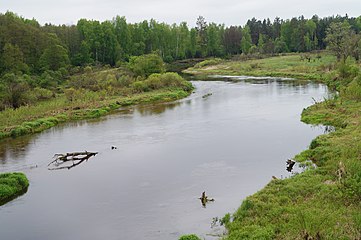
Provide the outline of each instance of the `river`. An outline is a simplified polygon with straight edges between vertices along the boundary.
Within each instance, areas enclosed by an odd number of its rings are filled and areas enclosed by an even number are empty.
[[[320,127],[312,127],[299,121],[302,109],[312,104],[314,99],[320,100],[327,95],[327,88],[321,84],[277,78],[259,78],[236,77],[223,81],[193,81],[196,91],[187,98],[173,103],[146,105],[122,109],[117,113],[98,120],[74,122],[60,125],[41,133],[0,142],[0,172],[24,171],[30,180],[30,186],[27,193],[0,207],[0,240],[26,240],[30,239],[45,240],[83,239],[130,240],[142,239],[157,240],[177,239],[183,234],[195,233],[206,239],[215,239],[210,235],[222,232],[222,228],[211,229],[212,217],[222,217],[226,213],[235,211],[245,197],[256,192],[266,185],[275,176],[282,179],[291,175],[286,170],[286,160],[308,147],[310,141],[325,130]],[[100,152],[96,156],[71,169],[50,171],[47,166],[54,154],[83,150]],[[198,198],[204,190],[214,201],[203,207]]]

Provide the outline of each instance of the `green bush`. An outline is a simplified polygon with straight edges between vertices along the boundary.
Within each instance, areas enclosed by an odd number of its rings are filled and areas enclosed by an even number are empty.
[[[159,55],[155,54],[146,54],[148,55],[137,56],[131,57],[129,63],[129,68],[132,72],[138,76],[142,76],[147,77],[152,74],[155,73],[161,73],[165,71],[165,68],[164,63],[162,59]]]
[[[194,234],[189,234],[191,235],[184,235],[179,238],[179,240],[201,240],[198,236]]]
[[[121,75],[117,80],[120,87],[128,87],[134,82],[134,78],[131,77],[127,75]]]
[[[275,233],[274,235],[274,230],[270,227],[263,227],[256,225],[250,225],[248,226],[242,227],[231,233],[227,238],[229,240],[236,240],[240,239],[249,240],[258,240],[260,239],[265,240],[269,240],[274,239]]]
[[[358,78],[357,80],[353,80],[349,85],[341,90],[341,94],[344,99],[359,101],[361,101],[361,86],[358,82]],[[361,80],[361,77],[359,77],[360,78]]]
[[[193,89],[193,87],[191,83],[187,81],[179,75],[177,73],[173,73],[169,73],[157,74],[153,74],[149,76],[146,80],[140,80],[135,82],[130,86],[133,88],[135,92],[146,92],[151,90],[155,90],[163,88],[179,88],[185,91],[189,91]]]
[[[1,205],[20,195],[26,191],[29,185],[29,183],[25,175],[21,173],[2,173],[4,174],[0,174],[0,205]]]
[[[139,93],[141,92],[145,92],[149,91],[149,88],[147,84],[143,81],[138,81],[134,82],[131,86],[133,88],[135,92]]]
[[[337,69],[339,74],[339,77],[343,79],[352,79],[358,75],[359,71],[359,67],[355,64],[349,61],[344,61],[346,62],[340,62],[340,63]]]
[[[208,59],[196,64],[194,67],[195,68],[201,68],[207,66],[216,65],[222,62],[223,60],[219,58],[214,58],[212,59]]]
[[[32,98],[34,98],[36,100],[41,100],[52,99],[50,98],[54,97],[54,93],[51,91],[47,89],[36,87],[38,88],[34,88],[31,92]]]

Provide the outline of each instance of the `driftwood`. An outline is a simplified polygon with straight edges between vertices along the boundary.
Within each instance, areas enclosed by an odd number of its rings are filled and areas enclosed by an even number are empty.
[[[206,204],[209,202],[213,202],[216,201],[212,198],[208,198],[208,195],[207,197],[205,192],[206,191],[204,191],[199,199],[200,199],[203,207],[206,207]]]
[[[208,93],[204,95],[203,94],[202,98],[206,98],[212,95],[212,93]]]
[[[287,163],[287,168],[285,169],[289,172],[291,172],[292,171],[294,166],[296,162],[293,160],[289,159],[285,162]]]
[[[47,169],[51,170],[70,169],[78,165],[87,160],[91,157],[99,153],[97,152],[89,152],[85,151],[83,152],[77,152],[61,154],[55,154],[53,158],[55,158],[53,161],[48,164],[48,168],[51,165],[55,167]],[[71,162],[71,165],[62,166],[63,164]]]

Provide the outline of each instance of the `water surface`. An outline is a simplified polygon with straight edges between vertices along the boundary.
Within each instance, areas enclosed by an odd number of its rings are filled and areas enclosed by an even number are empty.
[[[314,128],[300,122],[300,114],[304,108],[326,95],[327,89],[323,85],[276,78],[254,79],[238,77],[231,81],[193,82],[197,89],[190,97],[174,103],[141,106],[126,109],[96,121],[84,121],[61,125],[36,135],[7,140],[0,143],[0,171],[24,171],[30,180],[30,187],[26,194],[0,208],[0,239],[35,239],[39,240],[88,239],[142,239],[159,240],[178,239],[181,234],[196,233],[207,239],[213,239],[209,234],[220,233],[210,228],[212,217],[221,217],[228,212],[234,212],[245,197],[257,191],[270,181],[272,176],[283,177],[289,176],[286,170],[286,160],[306,148],[312,139],[323,132],[323,128]],[[70,170],[48,171],[47,166],[54,154],[83,150],[98,151],[98,155]],[[216,200],[204,209],[198,199],[203,191]],[[117,150],[111,150],[111,146],[116,146]],[[213,94],[203,98],[208,92]]]

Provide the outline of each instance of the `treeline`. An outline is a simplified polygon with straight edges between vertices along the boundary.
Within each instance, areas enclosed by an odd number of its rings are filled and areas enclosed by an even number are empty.
[[[234,26],[226,27],[220,24],[212,23],[207,23],[203,17],[198,17],[195,28],[189,28],[186,22],[170,25],[153,20],[136,23],[128,23],[124,17],[116,17],[109,21],[100,22],[95,20],[80,19],[76,25],[69,26],[65,25],[57,26],[49,24],[42,26],[35,20],[25,19],[10,12],[0,15],[0,49],[1,73],[18,71],[39,74],[49,70],[55,71],[70,65],[81,66],[100,63],[114,66],[135,56],[156,52],[167,62],[187,58],[210,57],[223,57],[236,54],[264,53],[304,52],[326,48],[326,33],[331,23],[340,22],[347,22],[355,33],[359,33],[361,29],[361,17],[356,18],[345,16],[341,16],[321,18],[314,16],[310,19],[306,19],[302,16],[288,20],[277,18],[272,21],[268,18],[262,21],[254,18],[248,21],[245,26]]]
[[[162,78],[146,82],[151,84],[132,84],[146,79],[153,73],[164,73],[163,61],[168,62],[189,58],[226,57],[238,54],[270,54],[292,52],[304,52],[325,49],[326,45],[332,51],[336,53],[339,59],[351,56],[357,59],[361,57],[361,17],[336,16],[324,18],[313,17],[309,20],[302,17],[285,20],[276,17],[272,23],[269,18],[262,21],[254,18],[248,21],[245,26],[227,26],[214,23],[207,23],[204,17],[198,17],[195,28],[190,28],[185,22],[171,25],[151,20],[138,23],[128,23],[125,18],[118,16],[109,21],[100,22],[95,20],[80,19],[76,25],[61,25],[57,26],[49,24],[42,26],[34,19],[30,20],[20,17],[11,11],[0,15],[0,110],[8,108],[14,108],[40,100],[52,98],[59,94],[63,94],[65,88],[81,88],[91,91],[96,89],[114,93],[119,87],[145,91],[170,84],[152,84]],[[93,78],[86,77],[98,66],[122,66],[121,72],[111,76],[105,71],[106,84],[95,81],[99,86],[95,87],[89,83]],[[80,78],[83,84],[76,84]]]

